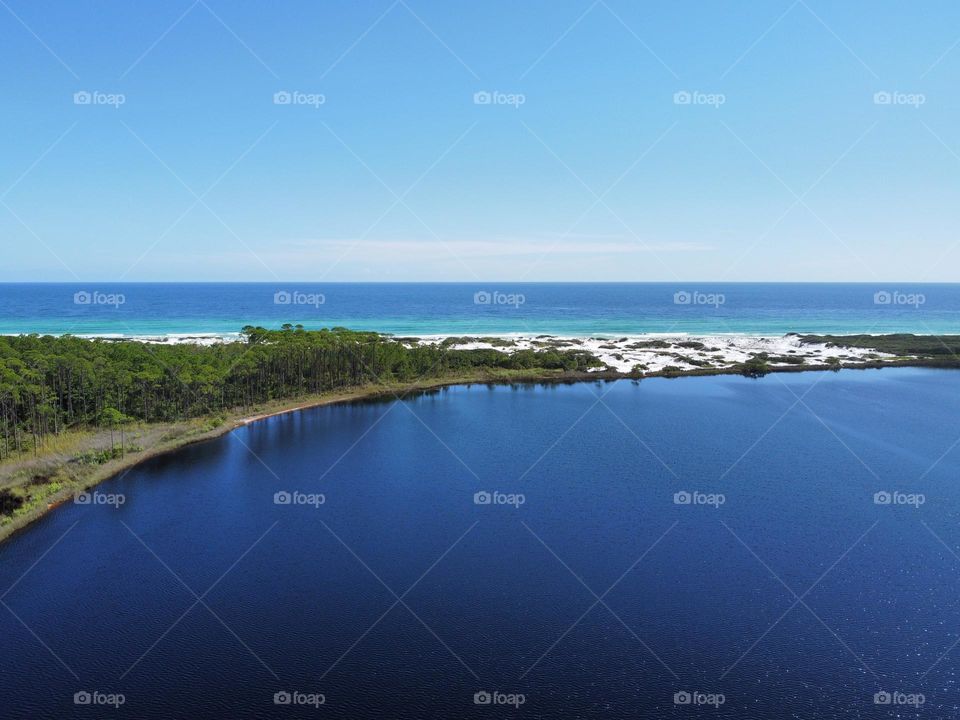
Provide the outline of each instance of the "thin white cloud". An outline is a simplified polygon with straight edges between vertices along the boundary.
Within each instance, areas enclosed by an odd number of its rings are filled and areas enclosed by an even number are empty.
[[[447,240],[443,242],[432,239],[385,239],[356,241],[349,239],[315,239],[303,238],[280,242],[271,255],[279,261],[320,254],[339,253],[350,249],[352,255],[382,259],[397,255],[407,258],[411,256],[434,256],[440,253],[447,255],[453,253],[464,258],[482,258],[534,256],[547,252],[551,255],[612,255],[616,254],[708,252],[714,249],[711,245],[690,242],[644,243],[630,239],[610,239],[604,236],[581,236],[568,242],[555,243],[549,240],[515,239],[480,240]]]

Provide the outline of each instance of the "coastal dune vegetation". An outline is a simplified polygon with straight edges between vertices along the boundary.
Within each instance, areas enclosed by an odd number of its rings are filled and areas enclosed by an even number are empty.
[[[0,336],[0,539],[37,518],[53,506],[148,457],[216,436],[257,418],[302,407],[379,395],[388,397],[460,382],[510,382],[737,373],[756,378],[771,372],[904,365],[960,367],[960,336],[793,336],[792,355],[774,355],[748,347],[733,352],[692,339],[637,341],[629,339],[593,343],[544,337],[525,345],[513,338],[406,338],[339,328],[312,330],[288,324],[277,330],[246,326],[239,342],[169,344],[143,341],[31,335]],[[623,353],[647,353],[652,364],[633,364]]]
[[[277,331],[248,325],[242,329],[241,342],[162,344],[137,341],[37,335],[0,336],[0,461],[25,453],[35,455],[56,444],[56,438],[66,431],[101,428],[112,431],[110,452],[126,453],[125,429],[133,423],[167,423],[202,417],[214,422],[225,413],[351,388],[447,378],[510,379],[520,373],[529,378],[579,374],[599,370],[615,370],[592,352],[581,347],[542,343],[524,349],[511,340],[477,338],[487,347],[456,347],[475,339],[454,337],[432,342],[340,328],[313,330],[287,324]],[[832,336],[798,335],[801,344],[887,352],[884,364],[958,365],[960,338],[953,336]],[[771,357],[761,352],[723,368],[675,354],[675,349],[706,349],[697,341],[670,343],[657,339],[647,343],[692,365],[684,374],[724,371],[754,376],[805,364],[802,356]],[[636,367],[628,375],[649,374]],[[661,374],[677,374],[668,365]],[[848,359],[866,361],[876,355]],[[839,356],[829,365],[840,367]]]
[[[0,336],[0,540],[67,499],[146,458],[216,436],[257,417],[316,404],[428,389],[457,382],[534,380],[581,375],[604,364],[585,350],[518,350],[509,354],[493,349],[458,349],[442,344],[343,329],[307,330],[300,326],[285,325],[279,330],[245,326],[240,342],[164,344],[136,341],[36,335]]]
[[[30,335],[0,337],[0,459],[24,452],[39,452],[50,439],[71,428],[86,427],[116,428],[118,435],[132,422],[168,422],[219,414],[232,409],[246,409],[275,400],[293,399],[376,382],[389,383],[450,376],[482,369],[505,370],[584,371],[601,363],[588,352],[569,350],[518,351],[509,354],[487,349],[457,350],[441,344],[427,345],[412,343],[371,332],[357,332],[341,328],[312,330],[286,324],[280,331],[245,326],[242,342],[208,345],[186,344],[167,345],[128,341]]]

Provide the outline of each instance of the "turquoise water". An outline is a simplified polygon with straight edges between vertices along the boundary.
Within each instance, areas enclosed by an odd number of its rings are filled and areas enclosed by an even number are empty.
[[[0,333],[64,333],[133,336],[236,333],[246,324],[276,327],[288,322],[312,328],[339,326],[411,335],[528,334],[574,335],[661,333],[780,335],[791,331],[840,334],[910,332],[920,334],[960,333],[960,284],[734,284],[689,282],[628,284],[514,283],[335,284],[255,283],[217,284],[0,284]]]
[[[768,376],[761,380],[727,377],[543,386],[455,387],[398,401],[323,407],[266,420],[143,464],[96,489],[123,504],[66,504],[0,547],[0,678],[0,716],[6,719],[127,718],[340,718],[347,720],[450,718],[728,718],[740,720],[956,717],[960,703],[960,485],[960,372],[910,369]],[[73,705],[75,692],[122,693],[121,709]],[[274,694],[284,691],[325,696],[322,707],[274,705]],[[524,695],[523,707],[476,705],[477,692]],[[674,704],[683,692],[725,697],[720,707]],[[877,692],[924,698],[923,706],[874,704]],[[495,493],[525,502],[476,504],[475,493]],[[275,502],[286,491],[317,502]],[[718,501],[676,503],[683,492]],[[876,492],[916,501],[875,502]]]

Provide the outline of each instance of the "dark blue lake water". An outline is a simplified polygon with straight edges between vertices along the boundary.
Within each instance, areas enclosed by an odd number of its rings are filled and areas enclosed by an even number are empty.
[[[572,335],[663,333],[781,335],[788,332],[960,334],[960,284],[720,283],[683,283],[234,283],[114,283],[0,284],[0,333],[86,334],[131,336],[235,334],[246,324],[275,328],[287,322],[314,328],[338,326],[410,335],[520,333]]]
[[[625,718],[644,717],[815,718],[956,717],[960,703],[960,445],[960,372],[890,369],[768,376],[760,381],[729,377],[522,387],[456,387],[403,400],[320,408],[271,419],[146,463],[96,490],[125,496],[123,505],[65,505],[0,548],[0,678],[0,716],[7,718],[133,717],[138,718]],[[123,694],[121,708],[73,704],[77,692]],[[291,704],[274,704],[280,692],[290,692]]]

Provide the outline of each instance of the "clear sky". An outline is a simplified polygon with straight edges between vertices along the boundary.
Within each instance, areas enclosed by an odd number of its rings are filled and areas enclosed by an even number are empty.
[[[25,280],[698,280],[960,281],[960,5],[954,0],[807,0],[638,2],[631,0],[340,0],[233,2],[227,0],[1,0],[2,152],[0,156],[0,281]]]

